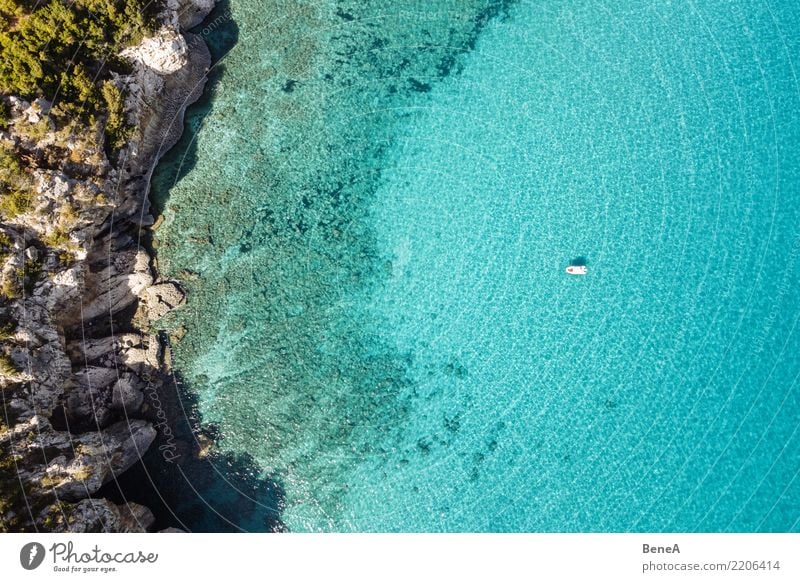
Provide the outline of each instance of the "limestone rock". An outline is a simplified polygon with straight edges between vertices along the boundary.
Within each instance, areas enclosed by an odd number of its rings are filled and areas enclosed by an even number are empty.
[[[31,418],[38,411],[44,411],[48,413],[55,409],[71,374],[71,364],[58,343],[54,342],[48,342],[40,347],[29,350],[25,357],[25,366],[22,368],[30,372],[31,390],[23,392],[20,396],[24,403],[18,403],[21,408],[20,419]]]
[[[112,257],[112,264],[98,273],[87,276],[86,286],[98,294],[84,303],[82,316],[85,321],[105,314],[116,313],[134,303],[145,289],[151,285],[153,280],[149,265],[149,257],[145,251],[140,249],[130,252],[118,253]]]
[[[132,305],[138,298],[139,293],[152,282],[152,277],[146,273],[135,273],[122,275],[108,279],[107,289],[86,306],[83,311],[84,319],[92,319],[101,315],[114,314]]]
[[[117,505],[105,499],[86,499],[66,508],[55,505],[48,507],[42,520],[47,523],[48,514],[56,525],[52,528],[52,532],[91,533],[121,532],[138,533],[146,532],[156,520],[148,508],[136,503],[129,503],[122,505]]]
[[[117,344],[117,338],[112,336],[110,337],[90,339],[72,342],[67,345],[67,351],[71,359],[76,362],[83,361],[90,363],[95,363],[102,358],[113,352]]]
[[[119,335],[100,338],[88,339],[81,341],[75,341],[68,344],[67,351],[73,361],[93,364],[106,365],[121,361],[121,355],[131,348],[137,348],[143,345],[143,335],[136,333],[124,333]]]
[[[43,98],[39,98],[28,104],[23,101],[19,102],[19,105],[25,105],[24,109],[20,112],[27,122],[33,124],[37,123],[45,116],[49,114],[52,104]]]
[[[185,295],[182,289],[174,282],[164,282],[151,286],[145,290],[146,307],[149,319],[153,321],[160,318],[185,302]]]
[[[162,352],[160,343],[155,335],[150,335],[143,339],[145,340],[121,350],[119,356],[122,363],[135,372],[142,375],[146,375],[150,370],[159,369],[162,356]]]
[[[118,528],[113,531],[128,532],[136,532],[147,531],[155,522],[155,517],[150,509],[142,505],[128,501],[125,505],[119,506],[120,516],[120,522],[118,522]]]
[[[139,45],[125,50],[120,54],[124,57],[129,58],[160,75],[168,75],[176,72],[186,65],[188,58],[188,49],[185,38],[172,25],[159,30],[155,36],[144,39]]]
[[[167,5],[173,15],[173,21],[181,27],[181,29],[188,30],[200,24],[213,9],[215,4],[215,0],[168,0]]]
[[[35,289],[34,294],[43,297],[45,305],[49,312],[58,316],[60,311],[76,301],[80,297],[85,268],[83,264],[77,264],[73,266],[56,273],[42,284]]]
[[[74,375],[74,384],[68,391],[65,408],[70,424],[76,428],[97,426],[102,428],[110,423],[114,416],[112,409],[112,391],[117,379],[117,369],[94,366],[89,366]]]
[[[156,162],[161,156],[178,142],[182,133],[185,109],[201,96],[211,62],[210,51],[201,38],[188,32],[184,34],[188,49],[188,60],[185,67],[170,75],[158,77],[164,82],[159,94],[168,94],[170,99],[157,99],[158,107],[151,106],[153,100],[146,97],[144,88],[133,100],[137,105],[132,114],[135,122],[140,129],[141,138],[130,145],[131,176],[143,176],[148,184]],[[154,70],[141,66],[137,68],[136,78],[137,84],[146,83],[148,74],[155,75]]]
[[[119,422],[100,432],[94,432],[72,435],[65,433],[54,433],[59,436],[47,445],[52,446],[68,446],[75,456],[70,460],[65,456],[56,457],[47,467],[46,474],[49,482],[55,482],[53,489],[59,498],[70,500],[82,499],[96,492],[101,486],[126,470],[142,456],[156,437],[156,429],[149,423],[142,420],[133,420],[129,422]]]
[[[137,412],[140,408],[144,400],[144,396],[140,385],[131,374],[127,374],[115,383],[112,392],[112,399],[111,406],[112,410],[121,411],[128,415]]]
[[[24,112],[32,105],[27,101],[12,95],[8,97],[9,104],[11,104],[12,114],[15,118],[24,114]]]
[[[55,495],[57,499],[75,501],[91,496],[103,485],[127,469],[145,453],[156,437],[156,431],[152,424],[143,420],[134,420],[117,423],[103,430],[77,434],[54,430],[47,418],[37,415],[0,436],[0,446],[12,439],[14,444],[13,451],[18,477],[32,496]]]

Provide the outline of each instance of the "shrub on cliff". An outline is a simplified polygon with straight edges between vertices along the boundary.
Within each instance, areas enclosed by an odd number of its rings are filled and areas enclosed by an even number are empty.
[[[27,99],[43,96],[67,106],[74,113],[94,113],[102,103],[98,82],[108,77],[107,64],[115,61],[116,55],[124,45],[137,41],[144,32],[155,29],[155,16],[161,3],[144,0],[53,0],[28,4],[15,0],[0,0],[0,89],[2,93],[18,95]]]
[[[120,149],[130,137],[132,128],[126,124],[124,109],[124,97],[119,87],[110,81],[106,81],[102,86],[101,90],[108,116],[105,128],[106,135],[109,145],[114,149]]]
[[[10,109],[6,103],[0,98],[0,129],[4,129],[7,128],[11,120],[11,114]]]
[[[32,193],[28,191],[23,191],[16,190],[12,191],[8,191],[0,195],[0,218],[7,220],[11,220],[20,214],[30,209],[32,200]]]
[[[18,16],[24,13],[24,8],[23,3],[18,0],[0,0],[0,14],[12,18]]]
[[[24,187],[27,179],[20,161],[13,147],[5,143],[0,142],[0,191],[11,189],[18,189]]]
[[[4,232],[0,231],[0,267],[2,267],[5,262],[13,253],[13,240]],[[6,327],[6,323],[0,316],[0,341],[7,339],[7,334],[5,333]]]

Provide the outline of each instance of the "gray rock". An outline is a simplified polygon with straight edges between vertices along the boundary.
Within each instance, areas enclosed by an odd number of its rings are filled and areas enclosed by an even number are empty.
[[[145,337],[143,342],[133,347],[126,348],[120,351],[120,361],[126,366],[135,372],[141,375],[146,375],[155,369],[159,369],[162,356],[162,350],[159,342],[157,336],[151,334]]]
[[[162,317],[185,302],[185,295],[182,289],[174,282],[163,282],[147,288],[144,294],[148,318],[152,321],[156,320]]]
[[[87,392],[92,390],[99,391],[111,385],[117,378],[117,371],[101,367],[92,366],[88,366],[76,373],[74,378],[80,389]]]
[[[155,517],[150,509],[145,506],[133,502],[129,502],[119,507],[121,518],[117,528],[113,531],[126,532],[143,532],[148,530],[155,522]]]
[[[142,335],[134,333],[125,333],[114,336],[70,342],[67,346],[67,351],[73,361],[78,362],[86,362],[91,364],[99,360],[111,357],[118,356],[128,349],[143,346]]]
[[[60,320],[63,314],[63,310],[68,306],[75,305],[80,297],[85,268],[84,264],[80,264],[57,272],[35,288],[34,295],[41,297],[43,304],[56,321]]]
[[[115,384],[112,390],[112,399],[111,406],[112,410],[121,411],[126,414],[133,414],[139,410],[144,400],[144,396],[139,384],[131,374],[128,374],[124,377],[119,379]]]
[[[152,214],[148,213],[141,214],[141,216],[135,222],[141,226],[151,226],[155,223],[155,219]]]
[[[127,469],[145,453],[156,437],[156,430],[149,422],[138,420],[117,423],[104,430],[77,434],[54,430],[48,420],[40,415],[19,423],[0,438],[0,445],[4,440],[13,439],[18,477],[32,497],[55,494],[57,499],[75,501],[89,497],[103,485]]]
[[[169,75],[177,72],[188,63],[188,47],[185,37],[179,33],[176,27],[168,26],[160,29],[154,36],[146,38],[138,45],[124,50],[120,56],[130,59],[143,68],[149,69],[160,75]]]
[[[170,12],[171,22],[175,22],[180,24],[181,29],[186,30],[196,26],[208,15],[215,5],[216,0],[167,0],[166,4]]]
[[[65,407],[70,423],[76,427],[98,426],[102,428],[108,425],[114,417],[112,409],[112,390],[118,378],[117,369],[98,366],[89,366],[74,375],[74,382],[67,392]]]
[[[155,521],[153,514],[147,507],[134,503],[116,505],[106,499],[85,499],[69,507],[54,504],[46,509],[42,517],[46,522],[48,513],[55,525],[51,530],[57,533],[67,532],[74,533],[95,533],[118,532],[141,533],[147,531]]]
[[[57,406],[71,375],[71,363],[57,341],[49,341],[24,352],[22,369],[30,376],[31,389],[21,394],[27,410],[21,411],[19,419],[27,419],[32,417],[39,411],[44,411],[49,414]]]
[[[67,352],[72,361],[79,362],[93,363],[107,355],[114,352],[116,345],[116,337],[107,337],[105,338],[89,339],[81,341],[74,341],[67,344]]]
[[[120,251],[128,248],[132,245],[134,241],[132,237],[128,235],[119,235],[111,241],[111,251]]]
[[[137,301],[140,294],[153,283],[149,265],[149,257],[142,249],[131,253],[121,253],[113,257],[114,263],[99,273],[87,278],[86,286],[88,292],[93,289],[97,295],[91,297],[84,303],[82,315],[84,320],[88,320],[104,314],[111,314],[119,312]]]
[[[51,481],[59,481],[52,489],[61,499],[74,500],[84,498],[96,492],[101,486],[122,473],[142,457],[156,437],[156,430],[150,423],[140,420],[127,421],[119,422],[100,432],[85,433],[77,436],[64,434],[74,447],[74,457],[66,463],[51,462],[47,469],[47,475]]]

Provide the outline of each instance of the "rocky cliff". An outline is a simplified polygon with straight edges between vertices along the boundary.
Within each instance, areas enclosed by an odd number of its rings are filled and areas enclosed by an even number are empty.
[[[0,391],[3,413],[0,417],[0,531],[146,531],[155,522],[151,511],[138,504],[116,505],[95,495],[100,488],[137,462],[157,437],[157,426],[148,417],[148,392],[157,391],[165,370],[164,347],[147,325],[185,301],[178,283],[160,280],[142,244],[142,231],[154,223],[148,200],[150,178],[157,161],[181,136],[184,109],[201,95],[211,55],[202,40],[184,30],[201,22],[214,6],[214,0],[169,0],[159,19],[162,25],[156,34],[121,53],[132,65],[132,72],[113,76],[125,99],[125,110],[136,131],[131,141],[109,156],[102,127],[58,132],[49,121],[50,104],[42,98],[32,103],[11,97],[6,99],[11,120],[0,133],[0,144],[34,168],[23,176],[31,182],[33,195],[15,205],[0,225],[0,283],[3,289],[0,310]]]

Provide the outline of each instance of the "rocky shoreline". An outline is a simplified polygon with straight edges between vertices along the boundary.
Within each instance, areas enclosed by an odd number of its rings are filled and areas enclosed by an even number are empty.
[[[177,143],[182,133],[184,110],[201,96],[212,59],[203,39],[186,31],[201,22],[214,8],[215,0],[169,0],[160,18],[162,26],[157,35],[122,53],[135,65],[133,74],[116,78],[125,95],[127,112],[137,130],[134,139],[118,153],[116,165],[106,159],[101,148],[87,153],[102,159],[102,179],[84,179],[79,172],[38,170],[36,195],[31,207],[0,227],[10,250],[2,271],[7,275],[22,272],[25,283],[19,297],[13,297],[4,309],[4,317],[14,323],[4,335],[5,364],[0,377],[4,414],[0,421],[0,531],[149,531],[156,519],[148,508],[135,503],[115,504],[94,494],[137,462],[154,442],[160,430],[170,429],[150,401],[171,380],[167,341],[151,330],[151,324],[186,301],[179,282],[159,278],[151,254],[142,246],[144,231],[154,223],[148,196],[151,176],[161,156]],[[14,118],[46,117],[49,103],[30,103],[14,100]],[[80,208],[71,228],[56,229],[59,222],[50,218],[64,214],[63,199]]]

